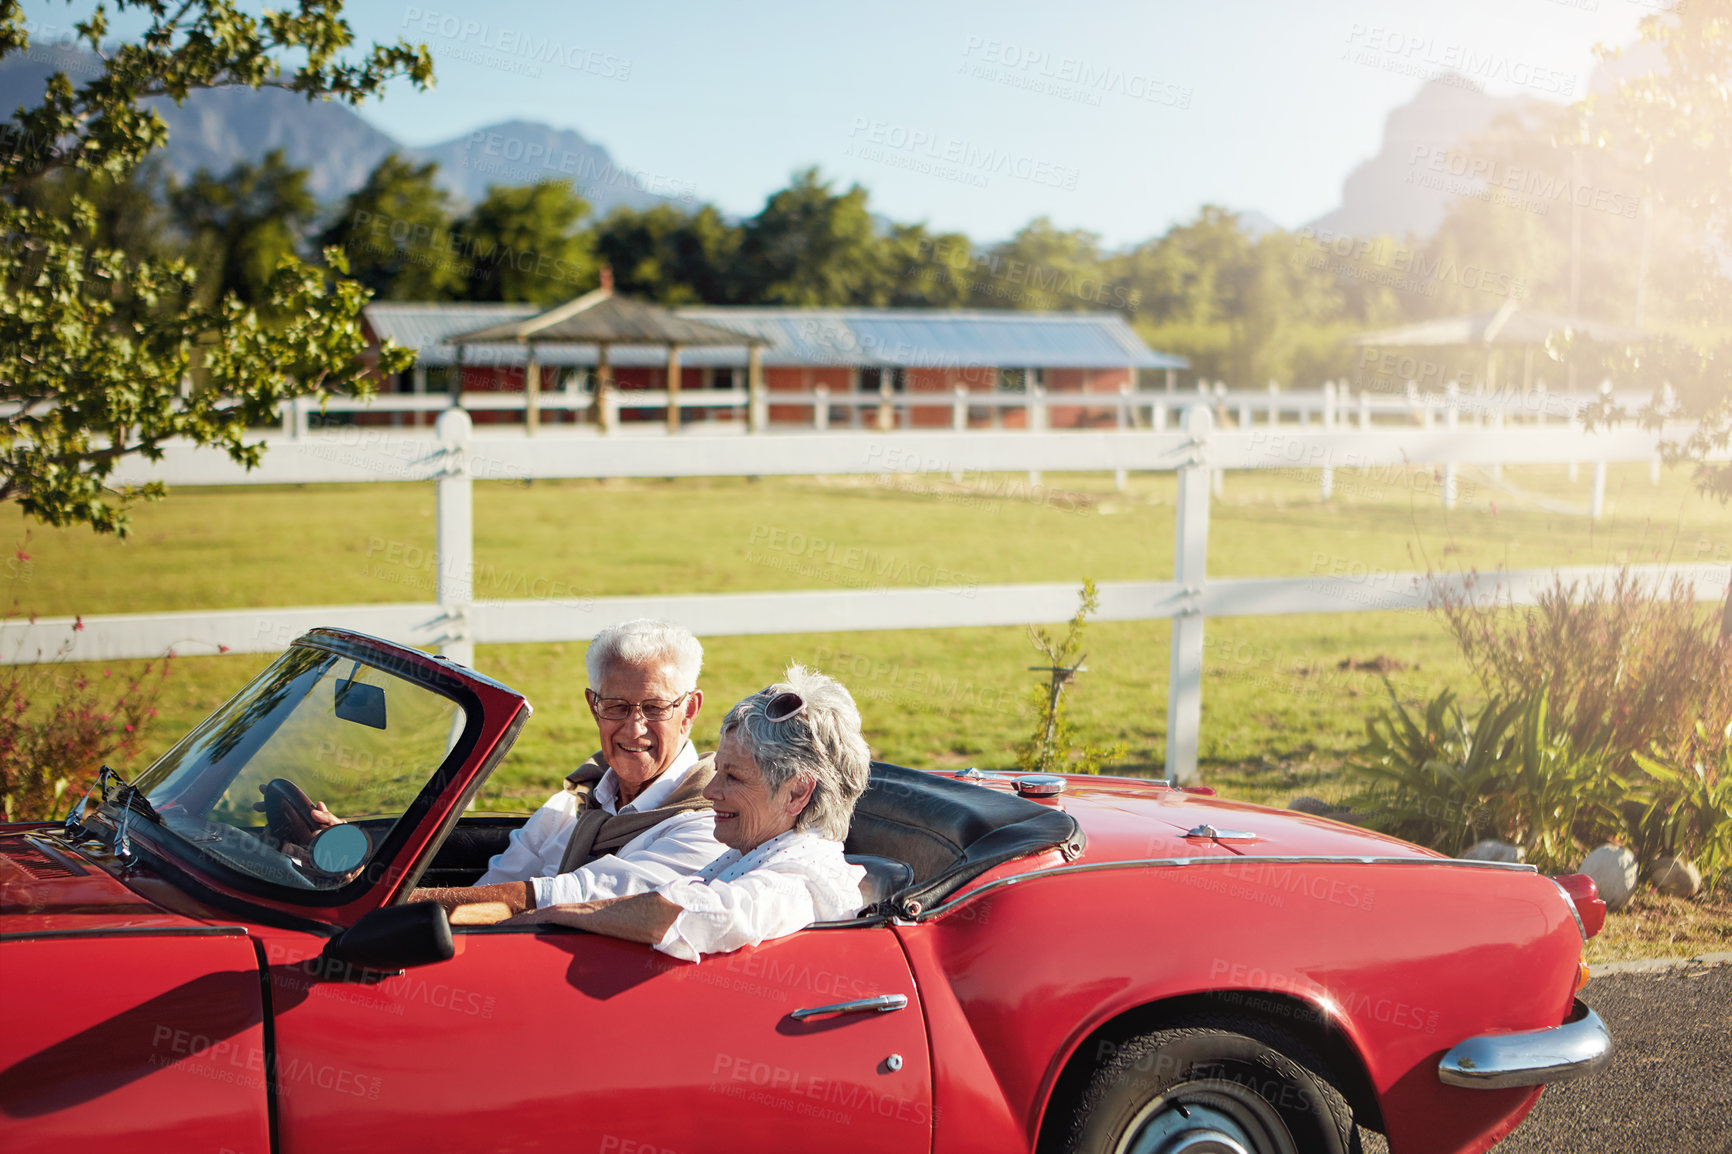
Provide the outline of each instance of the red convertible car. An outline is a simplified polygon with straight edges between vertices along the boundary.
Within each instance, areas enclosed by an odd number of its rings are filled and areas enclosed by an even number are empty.
[[[847,843],[868,869],[865,913],[693,965],[622,940],[549,927],[452,929],[439,906],[402,901],[415,885],[471,882],[520,820],[466,809],[532,711],[521,694],[459,666],[359,634],[320,629],[306,636],[132,783],[109,771],[65,824],[0,827],[0,1148],[13,1154],[81,1148],[249,1154],[552,1149],[642,1154],[740,1150],[1270,1152],[1355,1151],[1363,1129],[1382,1131],[1397,1154],[1483,1151],[1523,1119],[1546,1081],[1578,1076],[1604,1061],[1611,1043],[1600,1020],[1578,1000],[1583,944],[1605,913],[1588,878],[1545,878],[1528,867],[1461,862],[1355,828],[1142,780],[927,773],[877,763]],[[351,819],[311,837],[296,802],[304,789]]]

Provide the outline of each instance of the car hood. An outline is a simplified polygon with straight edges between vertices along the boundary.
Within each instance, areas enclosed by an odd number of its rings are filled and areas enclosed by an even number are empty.
[[[1316,816],[1221,799],[1140,779],[1072,776],[1059,802],[1077,821],[1089,839],[1083,860],[1104,861],[1231,854],[1244,856],[1435,857],[1443,856],[1396,838]],[[1218,831],[1220,838],[1185,835],[1205,825]],[[1228,832],[1255,835],[1249,840],[1230,839]]]
[[[96,861],[73,850],[54,833],[55,826],[34,831],[0,833],[0,934],[76,933],[200,924],[193,920],[154,904],[117,879]]]

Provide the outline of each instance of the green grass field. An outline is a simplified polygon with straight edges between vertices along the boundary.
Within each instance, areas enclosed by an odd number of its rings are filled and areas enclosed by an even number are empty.
[[[478,599],[855,587],[885,584],[1167,579],[1173,570],[1172,476],[1133,476],[1127,493],[1114,493],[1110,476],[1047,476],[1051,489],[1030,489],[1020,476],[889,483],[875,478],[489,483],[475,487]],[[1572,484],[1561,467],[1508,469],[1502,485],[1477,472],[1464,473],[1458,509],[1442,510],[1429,471],[1337,471],[1335,500],[1319,502],[1315,473],[1230,473],[1212,512],[1209,571],[1212,576],[1296,576],[1407,570],[1732,560],[1732,512],[1696,495],[1679,470],[1650,485],[1646,465],[1612,469],[1606,519],[1597,524],[1546,506],[1587,506],[1588,469]],[[431,600],[435,500],[431,484],[183,489],[138,512],[128,541],[10,523],[17,553],[3,567],[14,614],[60,615]],[[1230,795],[1284,804],[1296,793],[1340,794],[1336,771],[1386,693],[1378,673],[1349,667],[1382,660],[1403,697],[1474,688],[1439,622],[1424,613],[1377,613],[1209,620],[1202,743],[1205,778]],[[841,633],[707,639],[706,708],[699,724],[699,745],[710,745],[727,704],[768,682],[791,659],[838,674],[858,696],[875,753],[907,764],[1005,766],[1026,730],[1036,654],[1019,628]],[[1091,623],[1072,708],[1092,739],[1128,745],[1123,772],[1158,773],[1164,749],[1169,626],[1163,622]],[[480,647],[479,669],[527,692],[538,713],[489,791],[486,805],[531,804],[595,746],[594,728],[583,705],[582,643]],[[178,657],[150,746],[160,750],[270,659],[260,656]]]

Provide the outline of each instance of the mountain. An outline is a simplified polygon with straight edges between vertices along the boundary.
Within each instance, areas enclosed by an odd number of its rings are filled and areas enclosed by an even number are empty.
[[[1357,166],[1344,180],[1341,206],[1304,226],[1316,232],[1359,236],[1429,234],[1437,228],[1457,193],[1450,181],[1421,180],[1433,158],[1443,157],[1489,127],[1504,112],[1520,112],[1536,101],[1530,97],[1492,97],[1472,86],[1464,78],[1444,77],[1429,80],[1410,102],[1389,112],[1379,153]]]
[[[621,205],[642,209],[671,198],[682,207],[696,206],[695,184],[620,167],[603,147],[574,132],[523,121],[509,121],[423,148],[408,148],[367,122],[346,103],[308,99],[280,89],[225,88],[193,92],[182,106],[161,98],[149,101],[169,126],[169,141],[161,156],[165,169],[184,181],[200,168],[221,174],[241,160],[256,162],[272,149],[281,148],[289,164],[309,170],[309,190],[327,205],[358,188],[383,157],[394,150],[418,162],[438,161],[438,183],[466,205],[481,199],[488,185],[530,183],[545,179],[569,179],[599,217]],[[38,44],[0,60],[0,110],[39,104],[47,77],[62,70],[76,86],[101,74],[95,55],[70,45]]]
[[[642,210],[670,197],[685,203],[681,207],[696,207],[696,184],[628,169],[617,165],[604,147],[588,140],[576,131],[555,129],[540,123],[516,120],[490,126],[430,147],[406,151],[419,162],[438,161],[440,183],[465,202],[479,201],[490,184],[527,184],[547,180],[568,180],[601,216],[620,204]]]

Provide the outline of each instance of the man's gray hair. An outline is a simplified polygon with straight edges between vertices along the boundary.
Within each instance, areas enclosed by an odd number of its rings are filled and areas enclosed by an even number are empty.
[[[640,618],[608,627],[599,632],[591,642],[586,653],[586,669],[590,687],[599,691],[606,674],[618,665],[648,666],[661,665],[672,666],[676,683],[686,692],[696,687],[703,660],[703,649],[697,638],[683,626],[660,620]]]
[[[796,821],[796,829],[809,830],[838,841],[846,838],[855,804],[867,786],[870,752],[862,735],[859,712],[848,690],[836,680],[797,664],[789,665],[783,680],[736,703],[724,719],[721,733],[734,738],[759,768],[772,795],[795,776],[808,775],[816,779],[812,796]],[[804,712],[780,721],[770,720],[764,710],[783,693],[796,694],[805,704]]]

